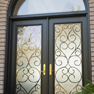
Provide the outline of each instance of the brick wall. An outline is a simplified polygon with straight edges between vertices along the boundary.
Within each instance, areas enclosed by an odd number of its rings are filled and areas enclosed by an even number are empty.
[[[3,94],[3,85],[4,73],[4,69],[5,55],[5,43],[6,29],[6,18],[8,5],[10,0],[0,0],[0,85],[1,91],[0,89],[0,94]],[[92,78],[94,83],[94,0],[89,0],[90,10],[90,24],[91,38],[91,48],[92,54],[91,52],[92,60],[92,73],[93,77]]]
[[[91,49],[92,63],[92,79],[94,84],[94,0],[89,0],[90,14],[90,25],[91,39]]]
[[[4,69],[5,55],[5,43],[6,29],[6,20],[7,10],[9,2],[9,0],[0,0],[0,85],[1,91],[0,89],[0,94],[3,94],[3,85],[4,73]]]

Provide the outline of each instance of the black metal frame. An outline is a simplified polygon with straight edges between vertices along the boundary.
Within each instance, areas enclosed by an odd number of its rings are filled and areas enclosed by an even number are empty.
[[[13,29],[12,25],[14,20],[15,21],[28,20],[45,18],[49,19],[47,21],[48,24],[50,18],[56,18],[60,17],[64,18],[73,17],[84,17],[88,20],[87,21],[86,27],[88,31],[88,37],[86,38],[88,38],[87,42],[88,46],[87,44],[88,48],[87,46],[88,52],[88,62],[89,60],[88,65],[89,70],[88,73],[90,74],[88,74],[90,78],[88,79],[92,80],[92,76],[91,73],[92,73],[91,66],[91,51],[90,36],[90,22],[89,9],[89,5],[88,0],[83,0],[85,4],[86,10],[84,11],[72,12],[56,13],[41,14],[31,15],[14,16],[13,17],[13,12],[16,4],[18,0],[10,0],[10,2],[7,13],[7,23],[6,28],[7,26],[6,33],[6,47],[5,62],[5,67],[4,82],[4,94],[9,94],[10,90],[10,75],[11,69],[10,71],[11,65],[11,53],[12,45],[11,47],[12,43],[12,32],[11,30]],[[49,25],[48,27],[47,25],[47,31],[48,29]]]

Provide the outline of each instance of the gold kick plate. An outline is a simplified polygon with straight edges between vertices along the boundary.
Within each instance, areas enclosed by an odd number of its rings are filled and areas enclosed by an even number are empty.
[[[52,75],[52,64],[50,64],[49,67],[49,75]]]

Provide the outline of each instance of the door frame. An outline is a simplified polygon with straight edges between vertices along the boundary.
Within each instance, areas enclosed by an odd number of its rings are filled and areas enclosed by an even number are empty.
[[[91,64],[91,51],[90,36],[90,22],[89,5],[88,0],[83,0],[85,4],[86,10],[86,11],[71,12],[55,13],[42,14],[32,15],[13,16],[13,12],[16,4],[18,0],[10,0],[10,3],[8,7],[7,16],[6,32],[6,47],[5,51],[6,49],[5,54],[5,62],[4,77],[4,94],[9,94],[8,91],[9,93],[10,84],[10,80],[9,78],[10,74],[10,70],[11,62],[10,64],[11,58],[11,51],[12,47],[11,49],[12,41],[11,43],[12,37],[11,39],[12,32],[11,34],[13,21],[29,20],[36,19],[47,18],[47,20],[48,18],[47,23],[49,22],[49,18],[56,18],[60,17],[64,18],[71,17],[85,17],[87,20],[87,27],[86,27],[88,31],[88,41],[87,41],[89,45],[88,46],[88,59],[89,63],[88,61],[89,65],[88,67],[89,69],[89,75],[91,82],[92,80],[92,71],[91,67],[92,69]],[[49,27],[48,25],[47,28]]]
[[[47,78],[49,77],[49,79],[48,79],[50,84],[48,84],[44,81],[46,80],[42,81],[49,86],[49,94],[54,94],[54,74],[52,74],[52,76],[48,76],[49,74],[49,64],[55,65],[54,64],[54,26],[55,22],[57,24],[63,23],[61,24],[68,23],[79,23],[83,24],[82,27],[82,31],[83,31],[83,27],[85,32],[86,31],[86,33],[84,32],[82,32],[81,36],[83,38],[82,41],[82,60],[83,60],[82,62],[89,62],[89,60],[87,56],[88,56],[89,52],[88,47],[89,47],[88,34],[87,26],[87,22],[86,17],[68,17],[64,18],[62,17],[60,18],[56,17],[54,18],[50,17],[52,18],[48,17],[50,18],[45,19],[45,23],[44,24],[48,25],[47,26],[47,28],[45,25],[45,29],[47,29],[46,32],[48,32],[46,37],[47,37],[45,41],[49,41],[47,42],[48,48],[46,49],[50,51],[47,51],[43,50],[45,51],[44,54],[47,53],[48,55],[47,54],[48,58],[47,56],[48,59],[46,59],[47,72],[48,75],[44,77],[48,77]],[[16,26],[31,25],[35,25],[33,22],[32,24],[32,21],[36,21],[36,24],[37,25],[39,25],[39,23],[43,25],[43,22],[42,23],[40,18],[38,19],[22,20],[18,21],[20,20],[12,20],[11,29],[11,41],[10,50],[13,49],[17,49],[12,46],[15,46],[16,41],[12,41],[13,28],[16,29],[13,31],[15,31],[18,29],[13,27],[15,27]],[[16,63],[16,62],[13,64],[12,65],[13,59],[10,59],[10,72],[11,72],[11,68],[14,68],[14,71],[12,71],[11,75],[9,72],[9,79],[8,79],[10,84],[8,88],[9,90],[8,89],[8,94],[14,94],[13,90],[14,92],[15,90],[14,91],[15,87],[13,88],[13,87],[15,83],[15,81],[13,81],[11,77],[14,77],[15,80],[16,76],[15,74],[14,76],[14,72],[17,69],[13,67],[17,65],[15,65]],[[84,68],[89,66],[89,63],[86,64],[84,63],[82,67],[84,77],[83,75],[83,77],[84,81],[83,79],[83,85],[84,85],[88,82],[84,79],[87,78],[90,80],[91,80],[91,78],[90,73],[89,75],[90,70],[86,68]],[[15,54],[16,52],[16,50],[14,50],[10,52],[10,56],[11,55],[10,58],[14,55],[11,54],[13,54],[17,55]],[[14,33],[14,36],[16,36],[15,34],[17,33]],[[54,67],[53,65],[53,69],[54,71]],[[43,91],[45,92],[45,88]],[[88,39],[87,40],[87,41],[84,40]],[[83,58],[87,57],[86,58],[86,59]],[[88,75],[86,74],[87,72],[88,74]],[[48,94],[47,91],[45,94],[47,93]],[[84,36],[85,35],[86,35],[88,36]],[[86,44],[86,48],[85,46]],[[11,89],[12,87],[13,89]],[[43,66],[42,67],[43,69]]]

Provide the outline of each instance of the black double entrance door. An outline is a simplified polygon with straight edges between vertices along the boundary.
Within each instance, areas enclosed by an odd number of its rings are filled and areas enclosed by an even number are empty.
[[[82,63],[83,59],[84,55],[82,57],[82,50],[83,52],[86,50],[82,49],[82,45],[83,41],[87,38],[82,39],[83,35],[83,31],[88,31],[83,27],[86,25],[85,18],[83,17],[76,18],[78,17],[74,18],[58,18],[42,19],[18,21],[13,21],[12,38],[12,45],[11,72],[11,76],[10,93],[13,94],[63,94],[75,94],[75,93],[80,91],[80,89],[85,81],[83,78],[83,74],[82,70],[84,71],[87,69],[82,69],[82,64],[85,66],[83,62]],[[84,76],[87,78],[89,77]]]

